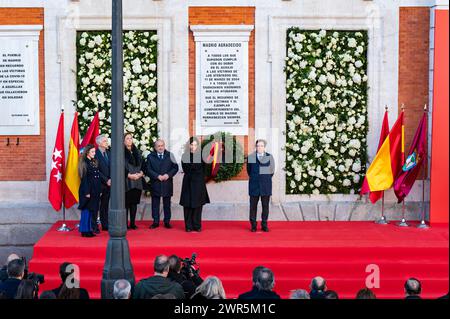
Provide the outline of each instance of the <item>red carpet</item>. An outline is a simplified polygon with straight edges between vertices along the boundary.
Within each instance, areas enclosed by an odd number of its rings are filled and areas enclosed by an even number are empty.
[[[392,225],[377,225],[371,222],[270,222],[271,233],[250,233],[247,222],[216,222],[204,222],[202,233],[184,233],[182,222],[174,222],[174,230],[161,229],[148,230],[149,222],[138,223],[139,229],[128,233],[132,260],[137,280],[153,275],[153,258],[160,254],[176,254],[182,257],[190,257],[193,252],[197,252],[202,276],[215,275],[222,279],[228,298],[235,298],[238,294],[250,290],[252,269],[260,264],[273,269],[276,279],[276,291],[284,298],[288,297],[291,289],[307,288],[312,277],[319,275],[327,279],[329,289],[337,291],[341,298],[353,298],[358,290],[365,287],[366,265],[375,264],[380,268],[380,288],[374,290],[378,298],[403,298],[403,282],[410,277],[416,277],[423,282],[423,298],[435,298],[447,293],[449,289],[449,248],[448,225],[436,225],[430,229],[402,228]],[[59,264],[67,260],[80,266],[82,288],[87,288],[93,298],[100,298],[100,284],[108,237],[106,232],[95,238],[82,238],[77,231],[66,233],[55,232],[62,223],[57,223],[35,246],[29,270],[45,275],[46,283],[41,287],[41,291],[55,287],[59,284],[58,274]]]

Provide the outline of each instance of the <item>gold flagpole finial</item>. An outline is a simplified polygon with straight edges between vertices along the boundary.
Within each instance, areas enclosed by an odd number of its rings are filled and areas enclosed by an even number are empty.
[[[428,111],[428,107],[426,103],[424,106],[424,111],[427,112]]]
[[[388,107],[389,106],[385,105],[385,111],[388,111]]]
[[[401,110],[404,111],[405,109],[405,105],[403,102],[401,105]]]

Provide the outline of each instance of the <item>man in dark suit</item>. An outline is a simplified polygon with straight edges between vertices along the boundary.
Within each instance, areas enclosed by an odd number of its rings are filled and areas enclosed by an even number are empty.
[[[0,273],[0,282],[2,282],[8,279],[9,276],[8,275],[7,268],[9,263],[14,260],[19,259],[21,258],[19,256],[15,254],[10,254],[12,255],[9,255],[4,266],[1,268]]]
[[[275,299],[281,299],[279,295],[273,291],[275,284],[275,278],[273,273],[270,269],[266,268],[257,267],[254,271],[254,276],[257,276],[253,280],[254,282],[254,286],[252,290],[246,293],[242,294],[237,298],[240,300],[252,300]]]
[[[25,270],[25,264],[24,260],[20,259],[15,259],[8,263],[7,270],[8,275],[8,279],[0,283],[0,292],[2,292],[7,299],[14,299],[17,293],[18,288],[23,279]]]
[[[154,264],[154,276],[142,280],[136,285],[134,294],[133,295],[133,299],[150,299],[157,295],[164,294],[171,294],[177,298],[175,299],[185,299],[185,295],[182,286],[178,283],[171,280],[167,278],[169,271],[170,266],[169,261],[167,256],[162,255],[157,257],[156,258]]]
[[[325,299],[325,295],[327,290],[326,280],[320,276],[316,276],[318,277],[313,278],[310,285],[310,290],[311,288],[310,294],[310,298],[313,299]]]
[[[98,161],[100,176],[102,184],[102,194],[100,200],[100,219],[103,231],[108,231],[108,214],[111,184],[110,163],[109,139],[104,135],[100,135],[96,138],[96,142],[98,146],[95,157]],[[94,216],[95,222],[95,226],[94,230],[98,230],[98,227],[96,223],[98,216]]]
[[[166,150],[164,140],[158,139],[154,145],[154,151],[148,155],[146,165],[146,174],[150,179],[150,184],[152,199],[152,212],[153,224],[149,227],[152,229],[159,227],[160,219],[160,204],[161,198],[163,198],[164,220],[164,226],[169,229],[173,227],[170,225],[171,215],[171,198],[173,195],[173,178],[177,173],[179,168],[174,157],[170,152]]]
[[[242,294],[238,296],[238,299],[245,299],[246,296],[250,294],[256,293],[258,290],[257,284],[259,273],[262,270],[266,268],[267,267],[261,266],[256,266],[258,267],[254,268],[252,275],[252,281],[253,285],[251,290],[249,292]]]
[[[256,140],[256,151],[248,156],[247,165],[247,171],[249,178],[250,213],[251,232],[257,232],[257,208],[259,200],[261,198],[262,206],[262,229],[265,233],[269,231],[268,225],[269,209],[270,196],[272,195],[272,178],[274,174],[275,166],[275,162],[273,156],[265,151],[267,143],[265,140]]]

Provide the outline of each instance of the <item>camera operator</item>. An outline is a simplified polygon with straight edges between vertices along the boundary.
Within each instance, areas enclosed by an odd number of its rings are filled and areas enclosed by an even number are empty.
[[[169,258],[170,268],[168,276],[169,279],[178,283],[182,286],[186,297],[186,299],[190,299],[195,293],[196,289],[203,281],[194,266],[195,264],[195,254],[193,259],[189,260],[182,261],[178,256],[172,254]]]
[[[19,256],[15,254],[10,254],[12,255],[9,255],[6,261],[6,263],[0,270],[0,282],[2,282],[8,279],[7,266],[11,261],[18,259],[20,259],[20,257]]]
[[[25,300],[23,299],[37,300],[38,298],[39,285],[33,280],[28,279],[24,279],[24,281],[23,279],[18,287],[17,292],[15,299],[20,299]]]
[[[13,299],[16,297],[19,285],[20,285],[24,277],[25,269],[25,263],[23,259],[15,259],[8,263],[7,268],[8,279],[0,283],[0,292],[2,292],[6,295],[7,299]]]

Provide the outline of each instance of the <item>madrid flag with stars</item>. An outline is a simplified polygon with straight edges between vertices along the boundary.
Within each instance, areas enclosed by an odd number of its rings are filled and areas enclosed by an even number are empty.
[[[50,173],[48,198],[53,208],[57,211],[61,209],[63,200],[64,188],[64,167],[65,163],[64,142],[64,113],[61,113],[56,138],[54,150],[52,156],[52,161]]]

